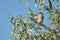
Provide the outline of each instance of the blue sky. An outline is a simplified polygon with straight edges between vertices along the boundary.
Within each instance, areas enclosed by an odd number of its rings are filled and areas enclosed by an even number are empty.
[[[34,6],[34,1],[30,0],[29,4],[28,5],[27,7],[25,3],[25,0],[23,0],[20,3],[19,0],[0,0],[0,40],[11,40],[10,35],[12,30],[12,31],[13,25],[9,22],[9,20],[6,19],[9,17],[8,14],[14,15],[13,16],[18,16],[18,15],[21,15],[24,16],[28,12],[28,8],[33,8],[33,10],[37,13],[40,11],[37,8],[35,8],[35,6]],[[48,14],[46,14],[46,11],[44,11],[44,16],[45,16],[44,23],[45,25],[49,25],[49,22],[45,20],[48,20],[49,15]],[[46,2],[47,3],[47,2]],[[46,16],[45,16],[46,15]]]

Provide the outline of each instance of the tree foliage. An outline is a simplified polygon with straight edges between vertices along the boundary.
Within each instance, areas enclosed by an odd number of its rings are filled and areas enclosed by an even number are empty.
[[[31,30],[32,26],[36,25],[35,18],[38,15],[33,11],[33,9],[30,8],[29,10],[29,13],[28,13],[27,18],[24,18],[22,16],[13,17],[13,16],[10,18],[10,22],[13,24],[13,29],[11,34],[12,40],[60,40],[60,11],[59,8],[60,8],[60,0],[48,0],[49,5],[47,6],[45,5],[46,0],[34,0],[35,1],[35,5],[39,6],[39,7],[41,6],[41,10],[47,10],[49,12],[50,16],[49,20],[50,20],[50,24],[53,25],[54,28],[52,29],[50,27],[45,27],[45,30],[47,30],[47,31],[44,31],[44,30],[38,29],[33,31],[33,32],[31,32],[32,30]],[[59,4],[54,6],[58,6],[55,9],[53,4],[53,2],[55,2],[56,1]],[[28,6],[29,0],[26,0],[26,2]],[[40,5],[40,6],[39,6]],[[31,32],[31,33],[30,32]]]

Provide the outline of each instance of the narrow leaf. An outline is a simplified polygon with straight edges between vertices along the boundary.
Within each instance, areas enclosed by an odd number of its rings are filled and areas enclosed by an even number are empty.
[[[28,5],[29,0],[26,0],[26,4]]]
[[[50,9],[53,9],[52,5],[51,0],[48,0]]]

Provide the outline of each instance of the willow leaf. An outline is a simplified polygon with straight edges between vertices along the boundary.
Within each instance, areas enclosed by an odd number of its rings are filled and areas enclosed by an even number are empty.
[[[14,17],[12,16],[10,20],[11,23],[14,24],[13,19],[14,21]]]
[[[29,0],[26,0],[26,4],[28,5]]]
[[[44,5],[44,0],[40,0],[40,4],[43,5]]]
[[[49,8],[52,9],[53,9],[52,5],[51,0],[48,0],[49,4]]]

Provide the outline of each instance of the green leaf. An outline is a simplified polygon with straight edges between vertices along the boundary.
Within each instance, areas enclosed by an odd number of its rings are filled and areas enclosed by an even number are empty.
[[[28,5],[29,0],[26,0],[26,4]]]
[[[49,4],[49,8],[52,9],[53,9],[52,5],[51,0],[48,0]]]
[[[44,5],[44,0],[40,0],[40,5]]]
[[[10,21],[13,25],[14,23],[13,20],[14,22],[14,17],[12,16],[10,20]]]

